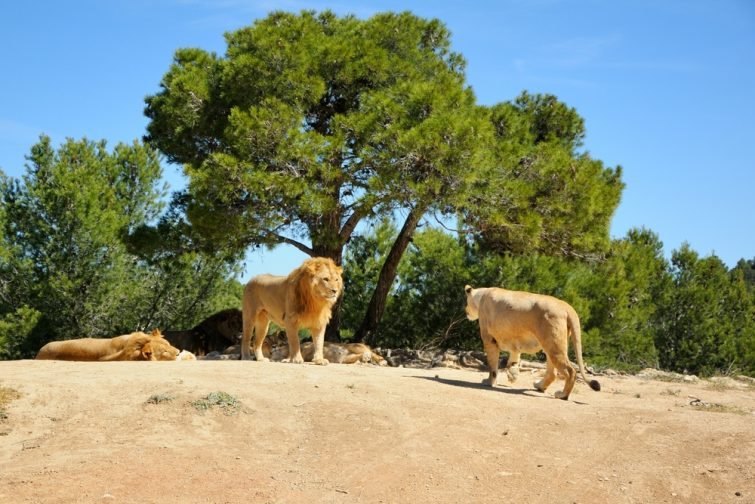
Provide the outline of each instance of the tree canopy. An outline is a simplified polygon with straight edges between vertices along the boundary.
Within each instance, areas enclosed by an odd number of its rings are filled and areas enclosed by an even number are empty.
[[[224,58],[198,49],[180,49],[161,83],[161,92],[147,98],[148,142],[162,151],[169,160],[184,164],[189,180],[191,222],[206,231],[238,239],[240,248],[256,244],[290,243],[309,254],[329,256],[340,262],[342,251],[360,220],[400,205],[411,205],[414,194],[431,194],[439,172],[462,179],[475,163],[473,147],[485,124],[470,91],[464,87],[463,60],[450,50],[449,33],[440,21],[426,21],[407,13],[378,15],[364,22],[352,16],[340,18],[327,11],[320,14],[305,11],[300,15],[278,12],[243,29],[225,35],[228,47]]]

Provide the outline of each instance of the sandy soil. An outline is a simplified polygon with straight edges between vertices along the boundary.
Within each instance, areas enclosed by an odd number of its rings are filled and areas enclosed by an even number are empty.
[[[515,386],[481,387],[483,373],[463,370],[390,368],[361,365],[302,365],[232,361],[88,363],[44,361],[0,361],[0,391],[7,401],[0,409],[0,502],[87,503],[298,503],[302,502],[429,503],[750,503],[755,502],[755,386],[733,381],[678,383],[619,376],[599,377],[604,389],[596,393],[580,382],[568,403],[552,397],[562,384],[558,381],[544,395],[531,389],[534,377],[524,372]],[[241,403],[202,409],[198,402],[214,392],[224,392]]]

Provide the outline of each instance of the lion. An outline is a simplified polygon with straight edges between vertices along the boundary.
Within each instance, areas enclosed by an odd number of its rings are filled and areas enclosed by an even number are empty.
[[[36,359],[43,360],[94,361],[162,361],[175,360],[180,352],[163,338],[160,331],[156,329],[150,334],[138,332],[111,338],[84,338],[50,342],[43,346],[37,354]]]
[[[577,361],[582,378],[595,392],[600,390],[599,381],[587,379],[582,356],[580,322],[576,311],[566,302],[550,296],[498,288],[476,288],[466,285],[466,313],[469,320],[479,320],[481,337],[489,366],[489,377],[482,382],[492,387],[496,385],[500,350],[510,352],[506,369],[510,382],[516,381],[521,353],[535,353],[542,349],[547,356],[546,375],[534,384],[535,388],[542,392],[554,381],[557,375],[565,380],[564,389],[555,393],[555,397],[567,400],[574,386],[577,375],[568,358],[568,336],[573,339]]]
[[[253,277],[244,288],[242,307],[242,330],[241,359],[246,360],[250,359],[250,342],[254,331],[254,354],[257,361],[270,360],[263,355],[262,348],[271,320],[285,329],[288,341],[289,357],[284,361],[296,363],[303,363],[298,333],[302,329],[310,329],[315,346],[312,362],[321,365],[329,364],[323,355],[324,337],[325,328],[331,317],[332,308],[342,291],[343,286],[342,275],[343,269],[328,258],[317,257],[306,260],[286,277],[264,274]]]
[[[324,341],[323,353],[324,357],[328,362],[333,363],[353,364],[356,363],[369,363],[381,366],[386,366],[387,362],[384,358],[367,345],[360,343],[336,343]],[[288,349],[287,342],[276,342],[271,345],[267,344],[268,350],[263,346],[263,354],[267,357],[274,361],[281,361],[288,357]],[[302,356],[305,362],[311,362],[314,357],[315,345],[311,342],[305,342],[301,344],[301,350]]]
[[[216,313],[210,316],[191,329],[183,331],[166,331],[162,334],[172,345],[202,357],[213,351],[221,352],[228,346],[239,342],[242,331],[242,312],[237,308],[229,308]]]

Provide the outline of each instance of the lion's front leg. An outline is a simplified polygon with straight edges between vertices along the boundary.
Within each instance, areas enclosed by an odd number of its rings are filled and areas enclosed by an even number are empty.
[[[251,359],[250,345],[252,340],[253,324],[251,309],[246,306],[246,303],[243,307],[242,318],[242,327],[241,354],[241,360],[247,360]]]
[[[305,362],[302,356],[298,332],[298,325],[287,320],[286,327],[286,334],[288,342],[289,354],[288,358],[283,360],[283,362],[290,362],[299,364]]]
[[[328,360],[324,358],[324,341],[325,327],[316,330],[312,329],[313,335],[313,342],[315,347],[314,354],[312,361],[314,364],[321,365],[325,365],[330,364]]]

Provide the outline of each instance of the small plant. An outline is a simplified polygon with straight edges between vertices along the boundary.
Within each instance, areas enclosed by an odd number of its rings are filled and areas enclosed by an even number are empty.
[[[174,395],[167,393],[163,393],[159,394],[154,394],[148,398],[146,402],[149,404],[159,404],[172,401],[176,398]]]
[[[238,413],[241,409],[241,402],[229,394],[221,391],[216,392],[212,392],[202,399],[194,401],[191,404],[196,410],[204,412],[215,406],[221,408],[226,415],[232,415]]]
[[[4,421],[8,416],[5,407],[12,401],[21,397],[20,393],[13,389],[5,387],[0,386],[0,421]]]

